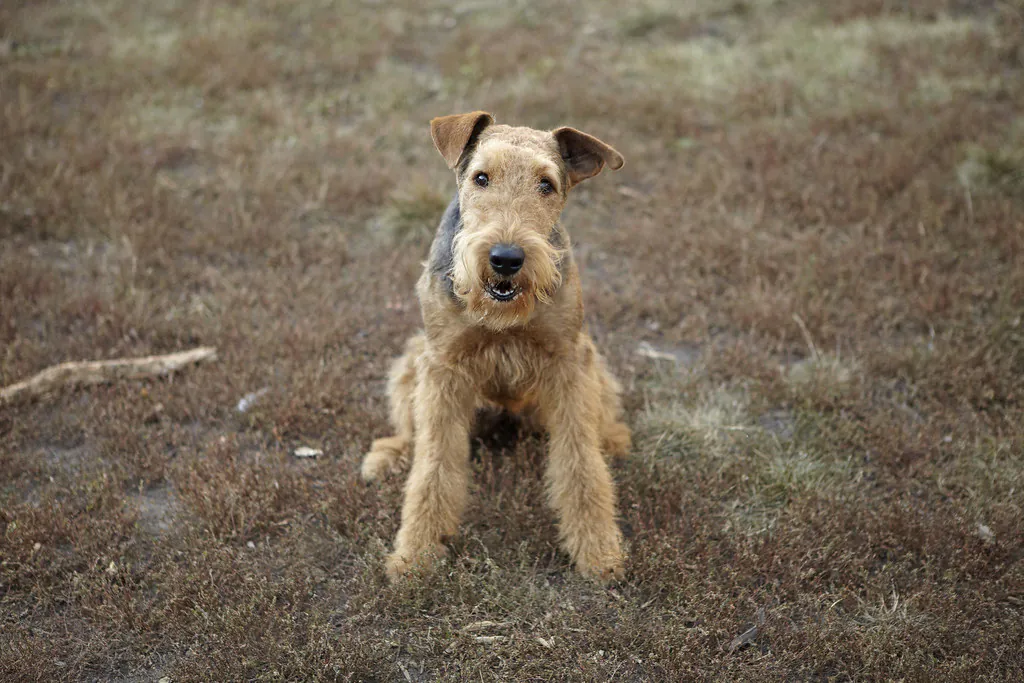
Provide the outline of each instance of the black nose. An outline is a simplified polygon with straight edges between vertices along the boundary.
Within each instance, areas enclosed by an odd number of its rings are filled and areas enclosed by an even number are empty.
[[[520,270],[525,259],[525,254],[522,248],[516,246],[499,244],[492,247],[490,251],[489,259],[491,267],[497,274],[505,276],[511,276]]]

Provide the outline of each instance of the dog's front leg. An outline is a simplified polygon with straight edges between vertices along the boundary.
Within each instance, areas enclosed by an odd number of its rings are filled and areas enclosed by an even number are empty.
[[[414,397],[414,448],[413,463],[406,485],[401,525],[396,538],[394,551],[387,560],[387,572],[395,580],[413,567],[427,565],[445,553],[442,538],[456,534],[465,503],[469,479],[469,432],[475,403],[472,383],[462,374],[453,368],[431,365],[428,360],[421,369]]]
[[[621,578],[623,570],[621,537],[616,521],[616,497],[613,480],[600,449],[600,384],[590,363],[571,362],[553,371],[545,378],[541,401],[544,419],[550,435],[550,449],[546,475],[549,499],[559,518],[561,542],[580,573],[590,578],[603,581]]]

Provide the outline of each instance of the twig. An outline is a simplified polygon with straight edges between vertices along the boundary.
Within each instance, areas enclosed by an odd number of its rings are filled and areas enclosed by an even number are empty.
[[[513,622],[509,621],[504,622],[484,621],[479,621],[468,624],[460,630],[465,633],[471,633],[481,631],[490,628],[506,628],[512,625]]]
[[[188,365],[216,358],[216,349],[211,347],[202,347],[190,350],[164,355],[136,358],[99,361],[67,362],[46,369],[26,380],[0,389],[0,406],[11,403],[19,398],[39,397],[58,388],[84,386],[128,379],[166,375]]]
[[[638,346],[636,350],[636,354],[655,360],[666,360],[674,362],[678,362],[678,358],[672,354],[657,349],[647,342],[643,341]]]
[[[730,654],[743,647],[751,643],[756,639],[766,622],[766,613],[764,607],[760,607],[757,611],[755,617],[755,625],[733,639],[728,646],[728,651]]]
[[[473,637],[473,640],[478,643],[485,644],[492,644],[501,642],[508,639],[508,636],[498,635],[493,636],[477,636]]]
[[[810,350],[813,360],[817,361],[820,359],[820,355],[808,330],[803,320],[798,314],[794,313],[792,317],[799,327]]]

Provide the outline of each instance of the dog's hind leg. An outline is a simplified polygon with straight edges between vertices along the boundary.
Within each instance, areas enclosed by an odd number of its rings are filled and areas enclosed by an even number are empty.
[[[413,396],[415,392],[417,379],[417,359],[423,351],[425,340],[423,333],[411,338],[408,342],[404,354],[394,362],[389,377],[388,390],[391,412],[391,423],[396,431],[396,435],[375,440],[363,461],[361,471],[363,479],[367,481],[375,480],[389,473],[396,473],[405,469],[408,464],[413,435]]]
[[[590,340],[594,356],[592,371],[596,376],[600,393],[600,424],[601,449],[606,458],[624,457],[630,452],[632,444],[630,428],[622,421],[621,386],[608,369],[604,359]]]
[[[617,381],[602,369],[604,375],[602,383],[601,420],[600,424],[601,442],[601,449],[605,456],[614,458],[625,457],[630,452],[632,444],[631,430],[625,423],[621,421],[622,411],[618,385]]]

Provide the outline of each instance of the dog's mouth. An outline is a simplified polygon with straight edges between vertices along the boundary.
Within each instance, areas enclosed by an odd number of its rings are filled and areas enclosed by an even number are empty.
[[[500,302],[509,302],[516,298],[521,290],[510,280],[498,280],[489,283],[485,286],[485,290],[488,296],[494,300]]]

